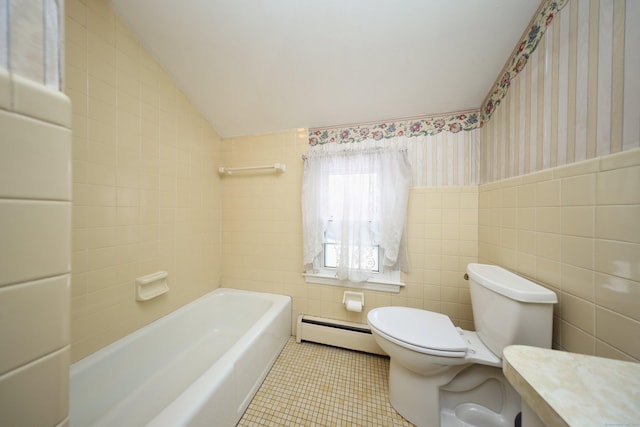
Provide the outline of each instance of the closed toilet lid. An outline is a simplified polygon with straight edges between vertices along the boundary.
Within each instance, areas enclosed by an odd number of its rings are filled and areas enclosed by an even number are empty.
[[[380,307],[370,311],[368,315],[369,325],[388,336],[405,343],[425,349],[431,349],[441,352],[452,352],[451,357],[463,357],[466,353],[468,347],[448,316],[442,314],[419,309],[404,307]]]

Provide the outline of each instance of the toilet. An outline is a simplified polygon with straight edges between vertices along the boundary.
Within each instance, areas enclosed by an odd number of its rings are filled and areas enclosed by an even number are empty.
[[[371,310],[366,317],[377,344],[390,356],[389,385],[389,396],[392,406],[407,420],[420,427],[447,427],[462,426],[499,427],[513,426],[520,410],[520,397],[502,375],[502,351],[504,347],[516,344],[550,348],[552,336],[553,304],[557,302],[556,293],[495,265],[469,264],[467,270],[476,332],[455,327],[447,315],[409,307],[382,307]]]

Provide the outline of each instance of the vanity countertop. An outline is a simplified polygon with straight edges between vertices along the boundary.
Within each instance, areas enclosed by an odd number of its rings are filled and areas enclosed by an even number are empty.
[[[518,345],[505,348],[503,355],[503,369],[506,377],[522,398],[547,426],[552,427],[557,426],[640,427],[640,364],[560,351]]]

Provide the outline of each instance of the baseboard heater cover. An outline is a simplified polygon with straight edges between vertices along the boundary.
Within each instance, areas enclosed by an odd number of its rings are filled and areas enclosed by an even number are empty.
[[[387,355],[378,345],[375,340],[368,325],[331,319],[302,314],[297,318],[297,327],[296,342],[306,341],[319,343],[353,350],[382,355]]]

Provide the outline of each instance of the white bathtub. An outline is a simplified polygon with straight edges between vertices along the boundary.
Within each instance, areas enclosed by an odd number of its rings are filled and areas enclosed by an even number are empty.
[[[74,427],[97,426],[235,426],[291,334],[291,299],[286,296],[229,289],[217,289],[72,365],[70,383],[70,425]]]

